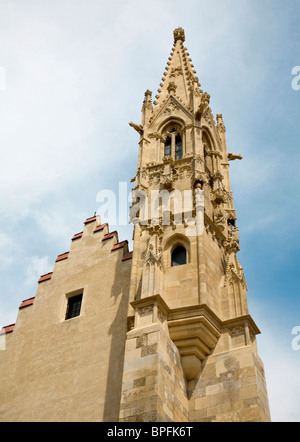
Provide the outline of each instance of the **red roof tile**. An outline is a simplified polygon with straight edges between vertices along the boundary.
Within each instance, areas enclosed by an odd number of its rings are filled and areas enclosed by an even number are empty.
[[[34,302],[35,297],[30,297],[32,298],[29,298],[25,300],[24,299],[19,307],[19,309],[21,309],[28,306],[32,305]]]
[[[13,331],[15,324],[9,324],[11,325],[4,326],[0,331],[0,335],[9,333]]]
[[[132,259],[132,255],[133,253],[132,251],[128,253],[123,256],[122,261],[126,261],[127,260]]]
[[[83,232],[81,232],[76,234],[72,237],[72,241],[78,239],[79,237],[80,239],[83,234]]]
[[[114,235],[118,233],[116,231],[112,231],[114,232],[111,232],[103,236],[102,241],[112,238],[113,238]]]
[[[94,229],[93,233],[95,233],[99,231],[102,231],[103,230],[106,225],[107,227],[107,224],[102,224],[104,225],[99,225]]]
[[[128,241],[126,240],[121,242],[120,242],[114,245],[111,250],[114,251],[112,250],[116,250],[124,247],[126,243],[127,245],[128,243]]]
[[[86,220],[84,223],[85,224],[87,224],[96,220],[96,218],[98,217],[95,216],[91,217],[87,219]]]
[[[38,282],[39,283],[40,283],[47,280],[51,279],[51,278],[53,274],[53,272],[49,272],[51,273],[48,273],[44,275],[41,276]]]
[[[65,253],[58,255],[58,256],[55,262],[57,262],[68,258],[68,256],[69,252],[65,252]]]

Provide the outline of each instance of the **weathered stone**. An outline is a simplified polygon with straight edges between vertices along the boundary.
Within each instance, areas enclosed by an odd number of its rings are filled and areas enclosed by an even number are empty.
[[[174,31],[174,44],[156,99],[152,104],[152,93],[147,89],[143,103],[141,124],[129,123],[139,136],[139,155],[130,217],[134,223],[133,252],[129,252],[127,241],[118,242],[118,232],[112,232],[95,216],[85,220],[83,231],[73,236],[70,251],[58,256],[53,271],[40,278],[36,297],[22,301],[16,323],[2,329],[7,345],[0,355],[0,367],[2,375],[0,421],[110,421],[131,422],[246,422],[270,420],[264,369],[257,352],[256,337],[260,332],[248,311],[246,281],[237,254],[240,248],[236,214],[233,203],[228,160],[241,159],[241,155],[227,152],[224,121],[220,113],[215,120],[210,107],[210,95],[202,90],[186,48],[184,30],[179,28]],[[68,316],[78,298],[78,316]],[[153,201],[154,194],[160,197]]]

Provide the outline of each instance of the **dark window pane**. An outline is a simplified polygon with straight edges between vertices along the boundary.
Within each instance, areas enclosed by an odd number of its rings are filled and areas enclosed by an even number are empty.
[[[69,298],[68,300],[68,304],[67,308],[66,317],[65,319],[69,319],[80,315],[81,306],[82,300],[82,294],[80,294]]]
[[[178,246],[173,252],[171,261],[172,261],[171,265],[174,266],[182,265],[186,264],[186,250],[184,247],[180,246]]]
[[[175,160],[181,159],[182,157],[182,139],[180,135],[178,133],[175,138]]]
[[[171,137],[167,137],[166,142],[165,140],[164,155],[166,157],[171,156]]]

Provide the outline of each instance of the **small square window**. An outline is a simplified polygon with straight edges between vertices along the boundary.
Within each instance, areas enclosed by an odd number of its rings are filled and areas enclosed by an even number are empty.
[[[82,302],[82,294],[77,294],[79,295],[73,296],[68,298],[68,302],[67,307],[66,316],[65,318],[66,320],[80,315],[81,306]]]

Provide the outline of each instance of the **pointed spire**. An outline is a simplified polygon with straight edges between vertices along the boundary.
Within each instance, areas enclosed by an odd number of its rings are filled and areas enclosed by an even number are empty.
[[[153,111],[152,98],[152,92],[149,90],[148,89],[145,93],[142,109],[142,124],[143,126],[148,119],[149,117],[149,115],[151,115]]]
[[[185,34],[183,28],[179,27],[173,31],[174,41],[172,49],[162,79],[158,93],[155,97],[157,99],[153,103],[156,107],[163,103],[171,95],[187,107],[189,107],[192,93],[201,86],[200,84],[193,66],[192,61],[186,47],[182,44],[185,40]]]

